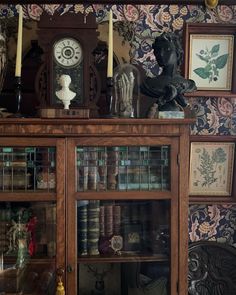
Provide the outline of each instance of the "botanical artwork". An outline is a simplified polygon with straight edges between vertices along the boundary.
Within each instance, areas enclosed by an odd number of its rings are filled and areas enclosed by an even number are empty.
[[[230,244],[236,247],[236,205],[190,205],[189,210],[189,242],[194,242],[202,240],[217,241],[217,242]]]
[[[231,90],[232,74],[233,51],[234,35],[205,35],[191,34],[190,37],[190,49],[189,72],[189,78],[194,80],[197,85],[198,90]]]
[[[191,165],[190,170],[190,195],[219,195],[230,196],[231,192],[232,179],[233,171],[234,149],[234,143],[216,142],[191,142],[191,154],[190,161]]]
[[[228,53],[221,55],[219,55],[220,48],[220,44],[216,44],[211,48],[209,50],[207,46],[204,51],[204,49],[201,49],[199,53],[195,55],[202,61],[204,61],[205,65],[204,67],[199,67],[193,70],[200,78],[208,80],[209,84],[214,81],[217,81],[219,78],[219,70],[224,68],[225,67],[228,60],[229,53],[228,55]]]

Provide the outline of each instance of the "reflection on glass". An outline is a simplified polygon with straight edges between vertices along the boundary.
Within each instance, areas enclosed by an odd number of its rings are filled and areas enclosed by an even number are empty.
[[[55,147],[0,147],[0,191],[14,191],[21,190],[28,191],[45,190],[49,191],[51,190],[55,190]]]
[[[77,147],[77,191],[84,191],[90,190],[94,191],[115,190],[125,191],[123,190],[159,190],[161,191],[170,190],[170,146],[142,146],[138,147],[134,146],[121,146],[119,147]]]
[[[56,204],[53,202],[0,202],[0,293],[7,294],[46,294],[50,284],[54,284],[53,274],[55,269],[56,241]]]
[[[79,272],[78,289],[78,294],[92,294],[133,295],[141,295],[145,294],[150,295],[165,295],[170,294],[169,287],[170,268],[168,262],[145,262],[133,261],[129,263],[111,263],[79,264],[78,268]]]

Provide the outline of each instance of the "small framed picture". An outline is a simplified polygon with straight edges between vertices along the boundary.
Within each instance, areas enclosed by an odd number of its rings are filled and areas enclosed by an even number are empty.
[[[235,143],[231,142],[191,142],[190,161],[190,176],[189,195],[215,196],[231,196],[234,164],[234,159]]]
[[[195,81],[197,88],[195,95],[217,96],[224,95],[232,95],[236,92],[235,69],[236,71],[235,51],[236,25],[217,24],[209,23],[205,24],[199,23],[187,23],[185,27],[185,77]],[[199,91],[202,92],[200,95]]]

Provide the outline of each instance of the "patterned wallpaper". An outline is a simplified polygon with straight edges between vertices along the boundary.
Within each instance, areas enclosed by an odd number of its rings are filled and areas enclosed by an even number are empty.
[[[142,64],[148,75],[154,75],[159,73],[159,69],[151,49],[152,43],[157,35],[164,31],[175,31],[182,38],[184,22],[229,23],[236,24],[236,5],[230,6],[219,6],[215,9],[209,10],[203,6],[188,5],[112,5],[115,21],[126,21],[127,25],[120,28],[116,28],[125,40],[129,42],[131,46],[130,57],[133,64]],[[213,240],[220,242],[226,242],[236,246],[236,206],[216,205],[191,205],[189,209],[189,237],[190,241],[197,241],[202,239]],[[191,127],[191,133],[194,135],[236,135],[236,97],[231,98],[219,97],[190,97],[189,102],[197,116],[196,124]],[[62,14],[67,13],[82,13],[86,16],[90,12],[96,13],[98,24],[107,20],[107,12],[108,6],[101,5],[85,6],[77,4],[57,5],[32,5],[23,5],[24,13],[24,18],[29,19],[38,20],[43,11],[47,11],[48,15],[58,11]],[[12,16],[17,13],[15,5],[0,5],[0,17]]]
[[[230,205],[192,205],[189,209],[189,238],[191,242],[202,240],[208,240],[215,241],[223,243],[228,243],[234,245],[236,248],[236,206]]]

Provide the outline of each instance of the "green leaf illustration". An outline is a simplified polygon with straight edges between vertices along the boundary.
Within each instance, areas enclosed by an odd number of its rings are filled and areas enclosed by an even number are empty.
[[[226,160],[227,155],[223,149],[221,148],[217,148],[212,154],[212,160],[216,163],[224,163]]]
[[[218,180],[217,179],[215,176],[216,172],[216,171],[214,168],[214,164],[216,160],[218,160],[217,161],[223,157],[222,154],[222,152],[220,151],[215,152],[214,156],[210,156],[210,155],[204,147],[201,155],[200,158],[200,166],[198,167],[197,168],[203,178],[202,187],[206,187],[205,186],[209,187]]]
[[[203,79],[207,79],[210,75],[210,74],[211,73],[204,68],[201,67],[199,68],[194,69],[194,72]]]
[[[219,52],[220,46],[219,44],[215,45],[214,45],[211,50],[211,55],[214,55],[214,57],[216,53],[216,56]]]
[[[224,68],[225,64],[226,65],[228,58],[228,54],[224,54],[224,55],[219,56],[215,61],[216,68],[220,69]]]
[[[207,64],[204,69],[205,69],[205,72],[210,72],[212,68],[211,64]]]

